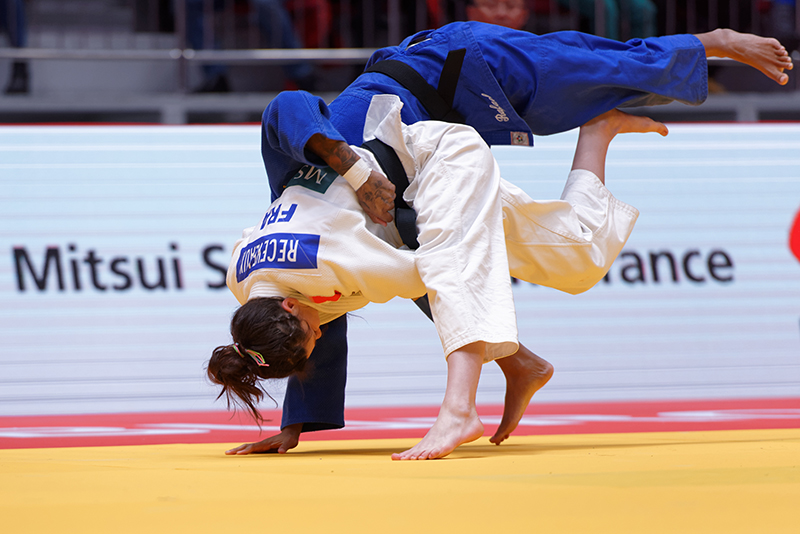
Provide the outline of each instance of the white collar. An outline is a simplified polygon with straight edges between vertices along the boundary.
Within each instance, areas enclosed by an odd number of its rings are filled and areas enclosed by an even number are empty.
[[[404,126],[401,119],[401,110],[404,104],[397,95],[384,95],[373,95],[366,117],[364,128],[364,142],[377,138],[393,148],[397,154],[409,178],[414,177],[416,172],[415,162],[405,143],[403,131]]]

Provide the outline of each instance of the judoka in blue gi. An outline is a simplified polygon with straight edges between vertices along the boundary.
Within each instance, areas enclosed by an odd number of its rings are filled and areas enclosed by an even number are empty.
[[[560,32],[539,36],[482,22],[455,23],[408,37],[398,46],[378,50],[367,63],[367,71],[330,103],[303,91],[281,93],[264,111],[262,123],[262,154],[273,198],[279,197],[285,185],[305,165],[327,165],[344,177],[357,172],[359,157],[347,146],[361,144],[366,114],[373,94],[397,94],[403,102],[402,121],[407,124],[429,119],[463,122],[475,128],[489,145],[533,145],[533,135],[545,135],[571,130],[614,108],[662,104],[675,101],[697,106],[707,98],[707,57],[725,57],[750,65],[783,86],[792,67],[791,58],[777,40],[721,29],[698,35],[679,35],[633,40],[623,43],[576,32]],[[315,370],[304,379],[290,378],[283,403],[282,432],[238,452],[284,451],[296,447],[301,432],[343,428],[347,351],[345,316],[328,324],[311,357]],[[374,171],[360,179],[357,194],[366,213],[374,221],[391,222],[395,187],[381,174]],[[514,430],[522,414],[518,407],[510,410],[507,399],[505,416],[491,442],[499,444]],[[410,66],[434,94],[429,94],[401,70],[403,65]],[[539,357],[542,387],[552,373],[552,367]]]

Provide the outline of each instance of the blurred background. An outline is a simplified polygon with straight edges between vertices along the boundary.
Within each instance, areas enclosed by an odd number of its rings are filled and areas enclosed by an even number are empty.
[[[458,20],[487,20],[537,32],[576,29],[620,39],[685,32],[698,33],[721,27],[777,37],[798,57],[798,17],[793,0],[752,1],[630,0],[127,0],[0,0],[0,416],[208,410],[226,407],[205,378],[204,367],[213,347],[230,342],[229,319],[238,304],[224,285],[225,268],[240,230],[260,221],[270,200],[259,149],[261,112],[280,90],[302,88],[331,100],[362,71],[371,52],[416,31]],[[782,88],[752,68],[721,60],[710,61],[710,98],[702,106],[666,105],[641,111],[670,123],[670,137],[634,136],[615,141],[607,161],[614,195],[642,210],[637,228],[606,283],[577,298],[519,283],[514,288],[521,338],[559,369],[536,402],[584,402],[705,399],[792,398],[796,407],[800,381],[798,322],[800,283],[800,99],[796,70]],[[412,305],[396,301],[358,311],[349,321],[348,407],[438,405],[445,382],[445,367],[435,329]],[[558,198],[568,172],[577,133],[573,131],[536,139],[533,151],[511,146],[492,149],[504,175],[535,198]],[[479,403],[501,405],[505,383],[498,367],[489,365],[482,379]],[[270,385],[264,409],[276,408],[282,398],[282,384]]]
[[[272,96],[284,89],[305,89],[331,99],[357,76],[373,49],[396,44],[412,33],[474,16],[475,7],[491,12],[497,22],[539,33],[574,29],[622,40],[655,35],[704,32],[721,26],[778,38],[797,56],[799,17],[792,0],[474,0],[0,0],[0,123],[116,122],[181,124],[194,123],[256,122]],[[721,60],[712,62],[709,103],[697,109],[681,106],[658,108],[655,116],[664,120],[711,121],[800,120],[800,99],[795,75],[786,87],[776,86],[754,70]]]

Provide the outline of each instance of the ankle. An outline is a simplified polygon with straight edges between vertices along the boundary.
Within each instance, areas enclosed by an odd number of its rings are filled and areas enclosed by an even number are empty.
[[[730,57],[731,47],[731,38],[735,31],[725,28],[718,28],[707,33],[695,35],[703,43],[706,53],[706,57]]]
[[[445,398],[440,408],[440,416],[444,415],[450,417],[465,420],[477,417],[477,411],[474,403],[471,403],[466,400],[457,400]]]
[[[580,135],[589,138],[606,145],[609,144],[618,133],[618,126],[604,114],[596,118],[580,127]]]

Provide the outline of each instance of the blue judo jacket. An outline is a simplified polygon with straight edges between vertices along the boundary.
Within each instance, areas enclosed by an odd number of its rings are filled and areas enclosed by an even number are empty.
[[[366,67],[385,59],[399,60],[411,66],[433,86],[437,86],[445,58],[450,50],[467,49],[455,94],[454,107],[489,145],[533,145],[533,135],[547,135],[570,130],[613,108],[665,104],[674,100],[693,105],[701,104],[707,97],[707,66],[704,47],[695,36],[681,35],[634,40],[624,43],[577,32],[557,32],[542,36],[479,22],[458,22],[410,36],[398,46],[378,50],[370,59]],[[402,119],[407,124],[429,119],[428,112],[410,92],[396,81],[381,73],[364,73],[328,106],[322,99],[301,91],[281,93],[265,110],[262,120],[262,153],[274,200],[301,164],[323,164],[303,149],[306,143],[315,132],[356,145],[362,144],[363,124],[371,98],[376,94],[397,94],[403,102]]]

